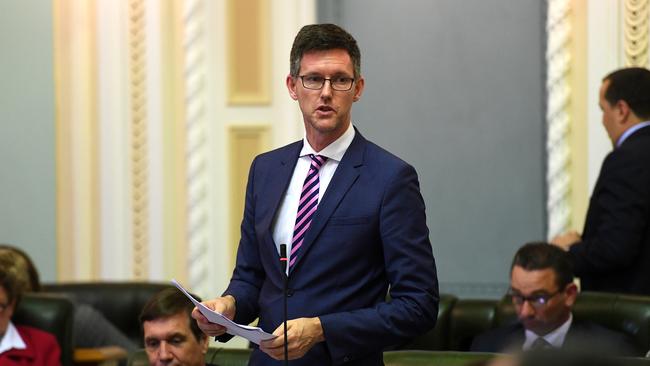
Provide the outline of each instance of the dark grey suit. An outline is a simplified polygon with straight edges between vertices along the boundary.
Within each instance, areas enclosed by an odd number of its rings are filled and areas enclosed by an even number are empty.
[[[641,355],[640,351],[636,349],[628,338],[624,334],[610,330],[594,323],[585,321],[579,321],[574,318],[564,341],[562,349],[574,351],[600,351],[609,355],[626,356],[637,356]],[[488,331],[476,337],[473,341],[471,347],[471,351],[478,352],[487,352],[496,353],[521,351],[525,340],[525,329],[521,323],[517,323],[510,325],[497,328]]]

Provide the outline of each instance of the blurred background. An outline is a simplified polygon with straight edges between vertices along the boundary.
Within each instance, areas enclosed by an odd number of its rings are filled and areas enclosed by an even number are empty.
[[[601,125],[597,99],[601,78],[618,67],[648,64],[648,0],[411,0],[398,3],[386,0],[26,0],[2,2],[0,21],[0,242],[21,246],[34,259],[45,282],[101,280],[179,280],[204,298],[219,295],[229,281],[238,240],[246,178],[251,160],[257,154],[302,138],[304,132],[297,104],[289,98],[285,86],[291,42],[302,25],[317,22],[334,22],[349,30],[360,44],[366,92],[353,109],[353,122],[363,135],[411,163],[418,171],[442,291],[465,297],[499,298],[507,288],[509,263],[516,248],[530,240],[542,240],[567,229],[581,230],[589,195],[604,155],[612,148]]]

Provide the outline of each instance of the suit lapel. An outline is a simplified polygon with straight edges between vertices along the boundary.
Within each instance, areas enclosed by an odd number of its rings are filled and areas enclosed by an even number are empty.
[[[332,214],[360,174],[359,169],[363,164],[363,160],[366,141],[356,129],[355,131],[355,137],[341,160],[315,213],[310,227],[307,232],[302,246],[297,255],[296,261],[291,268],[291,273],[298,267],[301,260],[309,250],[326,224]]]
[[[258,232],[263,233],[263,247],[274,255],[279,256],[272,235],[272,224],[279,208],[280,204],[292,177],[298,158],[299,153],[302,148],[302,140],[290,145],[284,150],[280,151],[281,155],[270,166],[269,170],[266,175],[266,181],[260,183],[265,186],[260,191],[260,195],[264,198],[256,200],[257,204],[260,205],[261,212],[265,212],[261,221]],[[273,264],[281,274],[280,260],[273,261]]]

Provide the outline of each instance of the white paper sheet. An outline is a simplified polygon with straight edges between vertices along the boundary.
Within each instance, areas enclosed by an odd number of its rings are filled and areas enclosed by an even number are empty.
[[[266,332],[261,329],[262,328],[238,324],[229,319],[222,314],[214,311],[199,302],[181,285],[175,280],[175,279],[171,279],[171,283],[187,296],[195,305],[199,310],[209,321],[226,327],[228,333],[232,335],[240,336],[258,345],[263,340],[267,340],[275,338],[275,335]]]

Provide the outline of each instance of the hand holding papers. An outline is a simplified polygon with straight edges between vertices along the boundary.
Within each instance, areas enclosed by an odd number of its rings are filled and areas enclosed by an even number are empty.
[[[170,282],[186,295],[205,317],[211,322],[224,326],[229,334],[240,336],[258,345],[263,340],[267,340],[275,338],[275,335],[265,332],[261,328],[238,324],[229,319],[222,314],[214,311],[199,302],[182,286],[173,278]]]

